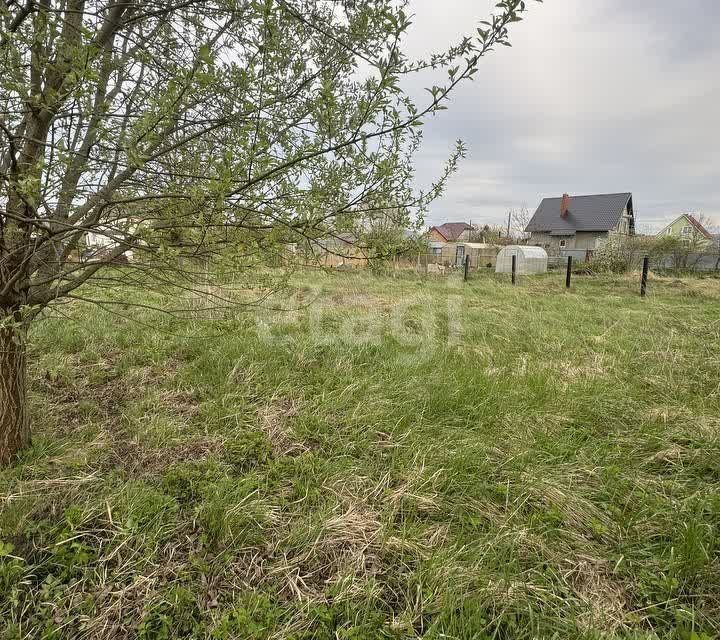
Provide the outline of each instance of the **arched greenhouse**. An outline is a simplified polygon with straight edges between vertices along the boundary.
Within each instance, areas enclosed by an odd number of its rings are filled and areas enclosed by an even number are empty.
[[[516,274],[523,275],[542,273],[546,273],[548,265],[548,257],[546,252],[543,248],[534,246],[515,245],[511,245],[503,248],[498,254],[496,264],[496,273],[512,273],[512,256],[516,255]]]

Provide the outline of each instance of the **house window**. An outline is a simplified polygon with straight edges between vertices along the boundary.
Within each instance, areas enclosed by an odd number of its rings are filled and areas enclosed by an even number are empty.
[[[684,236],[688,236],[690,235],[692,230],[690,226],[684,226],[681,231],[681,234]]]
[[[432,249],[433,255],[438,256],[440,256],[442,253],[442,248],[440,247],[435,247]]]
[[[559,244],[561,248],[567,247],[566,246],[566,240],[562,239],[564,240],[560,240]]]

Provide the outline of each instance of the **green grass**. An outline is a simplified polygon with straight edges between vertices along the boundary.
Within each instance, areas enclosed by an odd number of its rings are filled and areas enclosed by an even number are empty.
[[[36,438],[19,465],[0,473],[0,637],[266,639],[489,638],[712,638],[720,632],[720,279],[651,279],[649,298],[639,299],[636,278],[577,278],[571,293],[564,290],[564,273],[520,280],[519,286],[478,274],[471,282],[341,273],[296,278],[286,313],[261,311],[213,320],[182,320],[135,309],[125,311],[142,325],[78,302],[38,325],[32,337],[31,392]],[[117,299],[142,298],[138,292],[120,291]]]

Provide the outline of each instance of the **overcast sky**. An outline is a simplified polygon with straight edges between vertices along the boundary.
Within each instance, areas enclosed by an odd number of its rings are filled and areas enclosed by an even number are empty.
[[[509,208],[526,205],[533,212],[544,196],[632,191],[639,230],[657,230],[681,212],[700,212],[720,223],[720,43],[720,2],[713,0],[547,0],[542,4],[531,3],[526,19],[511,30],[512,48],[502,47],[482,62],[474,83],[467,83],[456,93],[449,110],[427,121],[424,150],[417,160],[419,182],[425,182],[436,174],[457,138],[466,142],[469,152],[443,198],[433,204],[427,221],[431,224],[447,221],[502,222]],[[491,11],[489,0],[412,0],[416,16],[407,44],[408,53],[419,55],[443,47],[474,28]]]

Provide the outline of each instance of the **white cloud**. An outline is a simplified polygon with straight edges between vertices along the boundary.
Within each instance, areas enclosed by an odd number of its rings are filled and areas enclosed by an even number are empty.
[[[418,175],[426,181],[440,169],[441,150],[448,149],[456,138],[462,138],[469,146],[469,157],[451,182],[449,191],[431,212],[431,222],[482,217],[488,222],[501,222],[507,209],[526,202],[532,209],[545,195],[633,190],[640,224],[658,227],[681,211],[694,210],[720,218],[720,130],[715,121],[720,94],[720,47],[708,25],[717,22],[720,11],[713,0],[689,0],[688,10],[683,12],[670,0],[626,2],[615,0],[552,0],[541,5],[532,4],[528,18],[511,31],[512,49],[502,48],[482,63],[476,81],[459,89],[448,112],[428,121],[426,131],[427,151],[418,160]],[[443,3],[421,0],[412,4],[417,16],[407,46],[412,55],[422,55],[455,40],[459,34],[472,32],[476,23],[490,12],[492,2],[465,0]]]

